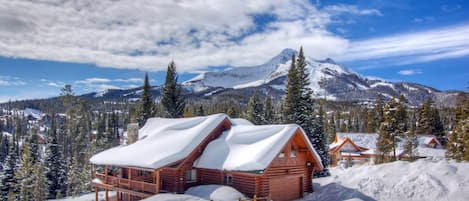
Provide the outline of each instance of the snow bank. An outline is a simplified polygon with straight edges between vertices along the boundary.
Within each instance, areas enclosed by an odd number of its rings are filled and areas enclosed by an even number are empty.
[[[140,201],[209,201],[195,196],[180,194],[170,194],[165,193],[161,194],[158,194],[145,199]]]
[[[244,171],[265,170],[268,166],[286,144],[292,137],[300,127],[291,123],[290,125],[267,125],[261,126],[239,125],[233,125],[231,129],[224,132],[218,139],[211,141],[200,157],[194,162],[194,167],[201,168],[224,170]],[[316,158],[320,163],[320,159],[316,152],[307,138],[302,131],[303,136]]]
[[[196,186],[188,189],[185,194],[200,197],[208,200],[219,201],[235,201],[239,199],[240,198],[245,198],[245,196],[234,188],[228,186],[216,185],[202,185],[200,186]]]
[[[86,194],[76,197],[68,197],[63,199],[49,200],[52,201],[95,201],[95,192],[93,192],[91,193]],[[99,201],[105,201],[105,193],[106,192],[102,191],[98,193]],[[109,192],[109,197],[112,197],[116,195],[116,193],[112,191]]]
[[[228,186],[216,185],[203,185],[199,186],[196,186],[188,189],[184,195],[180,194],[159,194],[148,198],[141,201],[206,201],[210,200],[217,201],[236,201],[240,198],[245,198],[245,196],[234,188]]]
[[[399,161],[391,163],[372,166],[355,166],[344,170],[339,168],[335,168],[331,169],[332,176],[324,178],[314,179],[315,192],[307,196],[302,200],[347,200],[351,199],[360,200],[443,200],[469,200],[469,163],[458,163],[451,161],[442,160],[434,161],[426,159],[422,159],[414,162]]]
[[[211,116],[172,119],[166,118],[152,118],[147,121],[144,127],[139,130],[139,140],[131,145],[115,147],[104,151],[93,156],[90,160],[93,164],[124,166],[134,166],[155,169],[186,158],[224,119],[229,118],[224,114],[209,115]]]

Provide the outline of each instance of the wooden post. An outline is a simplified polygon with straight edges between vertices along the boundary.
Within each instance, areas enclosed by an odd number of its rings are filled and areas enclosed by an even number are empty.
[[[131,168],[128,168],[128,178],[129,188],[132,189],[132,183],[131,178],[132,180],[131,173]]]
[[[156,185],[156,193],[158,194],[160,191],[160,169],[157,169],[156,174],[156,183],[155,181]]]
[[[108,183],[108,165],[105,165],[105,182],[103,183]]]
[[[109,198],[108,189],[105,189],[105,201],[109,201]]]
[[[99,188],[97,187],[95,188],[95,192],[96,200],[94,201],[99,201],[99,198],[98,194],[99,192]]]

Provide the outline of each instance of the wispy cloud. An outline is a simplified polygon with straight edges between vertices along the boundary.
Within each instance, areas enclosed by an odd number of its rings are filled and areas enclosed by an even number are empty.
[[[26,85],[26,82],[17,77],[5,76],[0,75],[0,86],[21,86]]]
[[[331,13],[345,13],[357,15],[370,15],[383,16],[383,15],[379,10],[375,9],[360,9],[355,5],[351,5],[340,4],[336,5],[325,6],[324,10]]]
[[[142,78],[118,78],[114,79],[106,78],[94,77],[90,77],[92,78],[88,78],[81,80],[77,80],[74,82],[75,86],[86,92],[102,91],[104,90],[111,89],[115,89],[132,88],[140,86],[136,84],[144,83]]]
[[[426,62],[437,60],[461,57],[469,55],[469,24],[462,24],[460,25],[447,27],[412,33],[401,34],[379,38],[375,38],[361,41],[356,41],[351,43],[349,48],[345,54],[338,56],[340,61],[356,62],[359,61],[371,61],[382,60],[389,65],[401,65]]]
[[[398,74],[406,76],[418,74],[422,74],[423,72],[419,69],[406,69],[404,70],[400,70],[398,73]]]

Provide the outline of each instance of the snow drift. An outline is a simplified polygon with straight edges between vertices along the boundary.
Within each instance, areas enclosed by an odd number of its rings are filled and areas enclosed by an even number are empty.
[[[411,162],[399,161],[391,163],[372,166],[357,166],[346,169],[335,168],[331,170],[332,177],[316,179],[314,181],[315,192],[304,198],[303,200],[323,200],[327,201],[344,200],[423,200],[469,200],[469,163],[458,163],[451,161],[441,160],[435,161],[426,159],[422,159],[415,162]]]

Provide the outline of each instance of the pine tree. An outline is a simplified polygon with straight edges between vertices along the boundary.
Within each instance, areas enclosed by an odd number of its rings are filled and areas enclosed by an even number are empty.
[[[398,105],[400,104],[393,99],[390,99],[384,108],[384,120],[381,124],[378,134],[378,138],[376,148],[377,146],[377,154],[376,163],[381,163],[388,162],[396,159],[396,151],[397,145],[399,141],[399,136],[403,136],[403,128],[399,125],[398,116]],[[389,155],[392,151],[393,157],[394,158],[390,158]]]
[[[46,200],[47,196],[48,189],[47,184],[47,179],[44,173],[44,166],[42,162],[39,162],[35,164],[33,174],[33,193],[32,191],[33,196],[33,200],[38,201],[42,201]]]
[[[432,134],[433,127],[432,122],[433,124],[433,119],[432,108],[433,102],[431,98],[428,98],[424,103],[418,110],[418,119],[416,132],[419,134]]]
[[[257,94],[257,92],[254,92],[249,101],[248,104],[245,116],[247,117],[245,118],[253,123],[253,124],[258,125],[262,124],[265,122],[263,118],[263,107]]]
[[[48,198],[52,199],[56,199],[56,195],[60,194],[64,195],[66,188],[66,176],[65,167],[63,164],[64,161],[60,146],[57,141],[57,131],[55,118],[53,118],[51,124],[51,128],[49,132],[49,139],[46,148],[44,163],[45,167],[45,174],[47,181],[47,190]]]
[[[136,111],[136,119],[139,125],[143,126],[147,120],[148,119],[155,116],[156,113],[155,108],[154,101],[151,94],[151,87],[150,82],[148,77],[148,73],[145,74],[144,84],[142,89],[142,93],[139,104],[138,105]]]
[[[301,46],[299,53],[296,63],[297,72],[298,78],[298,86],[300,94],[299,102],[294,113],[295,117],[295,123],[301,126],[310,138],[311,143],[320,156],[324,170],[320,172],[315,172],[315,177],[326,176],[330,174],[327,168],[329,164],[329,160],[328,151],[326,147],[326,137],[323,126],[324,124],[322,118],[318,118],[318,114],[314,112],[314,102],[312,98],[313,93],[310,87],[309,73],[307,67],[307,63],[304,54],[303,49]]]
[[[411,119],[410,121],[411,123],[409,131],[406,134],[405,152],[407,153],[410,159],[410,160],[414,160],[416,158],[417,154],[418,141],[417,138],[415,131],[416,128],[415,123],[415,113],[412,113]]]
[[[301,94],[300,88],[298,80],[298,71],[296,65],[296,61],[294,53],[292,56],[290,68],[288,73],[288,77],[286,90],[286,94],[283,109],[283,121],[286,123],[295,123],[295,112],[296,112]]]
[[[17,149],[16,143],[14,136],[13,139],[9,147],[9,151],[7,156],[3,165],[3,173],[1,178],[0,189],[0,199],[3,200],[8,200],[9,196],[15,195],[14,199],[16,199],[16,196],[19,191],[17,183],[17,179],[15,175],[16,173],[19,169],[19,163],[20,165],[19,157]]]
[[[79,168],[83,165],[79,163],[77,157],[73,156],[72,157],[71,161],[69,164],[69,169],[67,177],[67,188],[66,195],[74,197],[79,195],[81,193],[82,185],[80,176],[81,174],[81,168]]]
[[[28,201],[33,200],[33,184],[34,182],[33,177],[29,176],[33,171],[34,162],[32,156],[31,158],[31,153],[30,148],[31,148],[30,144],[27,140],[23,145],[22,155],[21,160],[21,166],[16,177],[17,181],[20,181],[20,190],[19,199],[23,201]]]
[[[174,61],[171,61],[168,66],[167,71],[161,102],[165,109],[166,116],[172,118],[179,118],[183,117],[185,106],[185,100],[182,94],[181,86],[177,83],[178,79],[178,76],[176,71],[176,67]]]
[[[274,107],[273,107],[271,98],[268,94],[265,98],[264,102],[263,113],[263,124],[272,124],[274,121],[275,115],[274,111]]]

